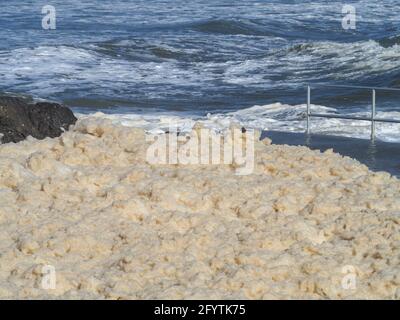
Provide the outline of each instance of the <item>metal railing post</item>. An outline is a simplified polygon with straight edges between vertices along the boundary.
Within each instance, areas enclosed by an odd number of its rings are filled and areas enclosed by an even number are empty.
[[[372,91],[372,101],[371,118],[371,140],[374,140],[375,138],[375,131],[376,129],[375,124],[376,106],[376,91],[374,88]]]
[[[307,134],[310,134],[310,113],[311,95],[311,89],[309,85],[307,88],[307,102],[306,119],[307,119],[306,130]]]
[[[310,122],[312,117],[318,118],[337,119],[341,119],[363,121],[371,121],[371,129],[370,136],[371,140],[375,140],[376,136],[376,123],[396,123],[400,124],[400,119],[392,119],[377,117],[376,106],[376,90],[400,92],[400,88],[373,87],[360,86],[338,85],[317,84],[313,84],[313,87],[318,86],[336,88],[359,89],[368,90],[372,90],[372,96],[371,115],[361,116],[355,116],[336,113],[319,113],[311,111],[311,86],[308,84],[307,91],[306,121],[306,133],[310,134],[311,129],[310,126]]]

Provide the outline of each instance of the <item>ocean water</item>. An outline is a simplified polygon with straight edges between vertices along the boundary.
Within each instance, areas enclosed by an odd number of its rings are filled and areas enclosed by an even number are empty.
[[[196,120],[213,127],[224,127],[234,120],[250,128],[303,132],[305,125],[306,84],[331,84],[388,87],[400,87],[400,0],[366,1],[329,1],[251,0],[245,1],[211,0],[183,1],[179,0],[49,1],[24,0],[12,1],[0,0],[0,91],[29,95],[35,98],[49,99],[66,103],[79,115],[100,112],[113,119],[128,125],[138,125],[150,129],[165,127],[173,120],[188,129]],[[313,111],[362,115],[369,115],[371,104],[371,91],[362,89],[345,89],[318,87],[312,91]],[[369,122],[328,119],[312,119],[313,132],[365,138],[369,136]],[[400,118],[400,92],[377,91],[378,117]],[[378,124],[378,138],[387,141],[400,141],[400,124]],[[56,30],[43,30],[41,8],[49,3],[56,8]],[[345,30],[342,26],[342,6],[351,3],[356,9],[356,30]]]

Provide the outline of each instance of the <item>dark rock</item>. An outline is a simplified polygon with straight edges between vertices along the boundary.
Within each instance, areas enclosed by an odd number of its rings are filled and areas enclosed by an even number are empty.
[[[1,143],[16,142],[22,141],[29,136],[39,139],[43,139],[47,137],[57,137],[61,135],[63,131],[68,130],[71,124],[72,126],[77,120],[70,109],[62,105],[56,103],[44,102],[33,103],[23,98],[6,96],[0,96],[0,129]]]

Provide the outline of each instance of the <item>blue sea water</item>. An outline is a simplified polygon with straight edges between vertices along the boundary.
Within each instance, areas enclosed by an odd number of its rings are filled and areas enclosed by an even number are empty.
[[[57,100],[72,106],[79,113],[101,112],[136,117],[143,114],[154,120],[160,114],[222,121],[226,118],[233,118],[254,126],[292,131],[304,130],[304,104],[306,100],[306,85],[319,83],[393,87],[400,87],[400,0],[319,1],[261,0],[236,1],[228,0],[113,0],[71,1],[0,0],[0,91],[27,94],[37,98]],[[358,89],[319,88],[313,91],[313,103],[328,112],[363,114],[369,112],[370,91]],[[315,124],[315,131],[360,136],[368,135],[368,123],[355,123],[349,130],[349,122],[338,120],[322,120]],[[400,93],[377,92],[378,114],[384,117],[400,117]],[[351,3],[356,9],[356,30],[345,30],[342,26],[342,6]],[[43,30],[42,25],[42,8],[47,4],[56,8],[56,30]],[[400,140],[400,125],[391,124],[378,127],[378,137],[391,141]]]

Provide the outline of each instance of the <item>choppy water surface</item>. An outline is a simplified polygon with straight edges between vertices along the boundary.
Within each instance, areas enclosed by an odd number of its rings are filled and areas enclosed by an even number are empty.
[[[46,1],[0,1],[0,91],[25,93],[37,97],[62,101],[72,106],[78,113],[104,112],[128,122],[143,124],[148,127],[164,121],[165,117],[174,117],[187,124],[193,119],[201,119],[210,125],[223,124],[228,119],[234,119],[255,127],[295,131],[303,130],[305,101],[305,86],[309,83],[349,84],[371,86],[400,87],[400,0],[374,1],[230,1],[220,0],[180,1],[143,0],[121,1],[51,1],[57,12],[57,30],[48,31],[41,28],[41,10]],[[313,92],[313,102],[320,111],[366,114],[370,107],[370,92],[364,90],[322,89]],[[368,136],[369,124],[335,120],[319,120],[313,122],[315,131],[364,137]],[[377,92],[378,116],[400,118],[400,93]],[[357,10],[357,30],[342,29],[342,5],[353,4]],[[400,142],[400,125],[378,125],[378,134],[381,139]]]

